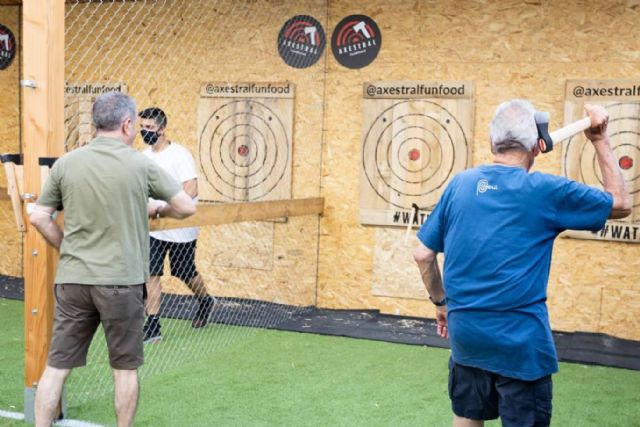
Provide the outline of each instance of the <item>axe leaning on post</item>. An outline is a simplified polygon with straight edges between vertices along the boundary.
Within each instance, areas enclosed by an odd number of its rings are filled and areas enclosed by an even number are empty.
[[[553,150],[554,145],[559,143],[591,127],[591,120],[589,116],[583,118],[553,132],[549,133],[548,129],[549,119],[549,113],[536,111],[535,114],[535,120],[538,131],[538,145],[542,153],[546,153]]]

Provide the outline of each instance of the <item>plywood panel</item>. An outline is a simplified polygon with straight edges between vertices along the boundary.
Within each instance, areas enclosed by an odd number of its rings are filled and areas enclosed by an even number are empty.
[[[291,199],[291,169],[293,150],[292,138],[294,86],[289,83],[278,84],[266,83],[206,83],[202,87],[198,113],[199,145],[197,160],[201,170],[201,198],[215,202]]]
[[[610,115],[608,130],[611,146],[632,198],[633,210],[631,215],[621,220],[607,222],[604,228],[597,233],[569,231],[565,234],[571,237],[640,243],[640,165],[640,92],[640,80],[579,80],[566,82],[565,125],[584,117],[584,103],[596,103],[604,106]],[[573,137],[562,145],[562,169],[564,176],[597,188],[603,189],[603,179],[593,145],[582,133]]]
[[[468,167],[471,163],[473,132],[473,86],[472,82],[406,81],[382,81],[364,84],[362,153],[360,187],[360,216],[362,224],[391,225],[407,225],[415,207],[421,212],[414,224],[419,225],[433,208],[450,180],[457,173]]]

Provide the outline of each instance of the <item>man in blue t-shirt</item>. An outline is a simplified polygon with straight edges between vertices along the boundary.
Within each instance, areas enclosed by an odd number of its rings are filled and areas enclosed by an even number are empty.
[[[451,180],[434,210],[417,234],[421,244],[414,254],[430,299],[436,305],[437,333],[444,338],[450,338],[452,354],[449,366],[449,393],[454,414],[454,426],[482,426],[485,420],[501,418],[503,426],[548,426],[551,418],[552,375],[559,369],[545,301],[554,239],[565,229],[599,230],[608,218],[623,218],[631,212],[631,202],[607,136],[608,113],[601,106],[584,106],[593,126],[584,133],[594,146],[604,183],[603,191],[561,177],[529,171],[539,153],[533,107],[528,101],[514,100],[499,105],[489,128],[494,163],[461,172]],[[436,260],[437,252],[445,253],[444,286]]]

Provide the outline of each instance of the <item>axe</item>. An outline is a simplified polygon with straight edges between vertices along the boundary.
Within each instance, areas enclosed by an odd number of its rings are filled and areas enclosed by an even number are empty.
[[[368,39],[372,38],[366,27],[366,22],[364,21],[360,21],[360,22],[353,26],[354,31],[358,32],[362,32],[362,34]]]
[[[554,144],[557,144],[591,127],[591,120],[589,116],[583,118],[553,132],[549,133],[548,129],[549,119],[549,112],[544,112],[536,111],[534,116],[538,133],[538,145],[542,153],[552,152]]]

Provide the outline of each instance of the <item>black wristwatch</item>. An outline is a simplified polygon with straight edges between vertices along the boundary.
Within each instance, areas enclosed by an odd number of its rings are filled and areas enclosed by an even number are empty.
[[[435,301],[429,294],[429,299],[434,305],[438,307],[445,306],[446,304],[446,297],[443,297],[441,301]]]

